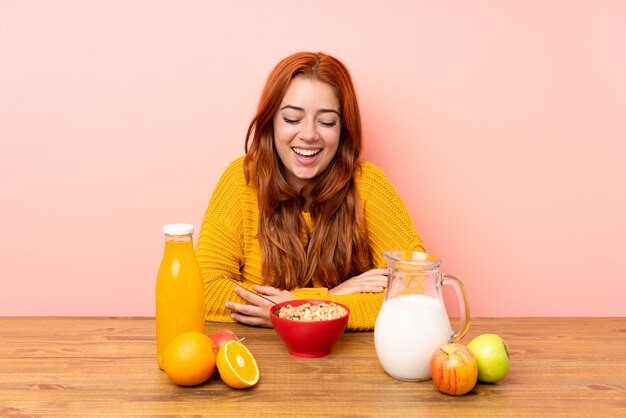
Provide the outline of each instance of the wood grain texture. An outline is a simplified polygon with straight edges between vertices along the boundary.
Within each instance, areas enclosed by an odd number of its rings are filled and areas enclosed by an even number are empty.
[[[155,356],[155,327],[153,318],[58,318],[2,317],[0,325],[0,417],[135,416],[316,416],[327,415],[353,417],[372,416],[626,416],[626,318],[473,318],[470,331],[463,341],[467,343],[476,335],[489,332],[500,334],[507,342],[513,356],[510,376],[495,384],[479,384],[465,397],[453,397],[439,393],[430,382],[399,382],[388,376],[382,369],[376,357],[372,333],[345,333],[329,357],[306,359],[290,356],[273,330],[234,325],[227,326],[245,339],[245,343],[257,359],[261,372],[260,384],[246,391],[228,388],[216,374],[206,384],[189,388],[177,387],[158,369]],[[224,326],[220,324],[206,323],[206,334]]]

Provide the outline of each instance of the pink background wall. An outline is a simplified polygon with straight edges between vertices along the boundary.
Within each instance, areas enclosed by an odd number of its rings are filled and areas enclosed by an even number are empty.
[[[163,249],[162,224],[185,221],[199,225],[216,181],[228,162],[243,153],[243,138],[265,78],[280,58],[300,50],[324,50],[342,59],[351,69],[360,96],[365,126],[365,157],[383,168],[404,199],[429,251],[444,258],[444,270],[465,280],[475,316],[587,316],[626,315],[626,268],[624,262],[626,219],[626,2],[620,0],[556,1],[318,1],[313,3],[237,1],[0,1],[0,259],[0,315],[154,315],[154,282]]]

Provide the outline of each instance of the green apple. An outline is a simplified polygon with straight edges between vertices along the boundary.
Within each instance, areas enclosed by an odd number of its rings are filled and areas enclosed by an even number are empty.
[[[473,354],[476,359],[478,367],[478,381],[491,383],[499,381],[509,373],[510,368],[509,351],[506,343],[500,336],[493,334],[482,334],[473,339],[467,346]]]

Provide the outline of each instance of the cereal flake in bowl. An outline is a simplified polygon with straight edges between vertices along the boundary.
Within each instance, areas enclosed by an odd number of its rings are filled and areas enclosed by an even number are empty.
[[[328,301],[308,299],[304,300],[294,300],[281,303],[271,307],[270,316],[274,329],[286,346],[290,354],[300,357],[321,357],[330,354],[332,348],[343,333],[348,322],[349,312],[348,307],[342,304]]]
[[[298,321],[323,321],[341,318],[348,313],[346,308],[333,302],[323,302],[319,304],[312,304],[307,302],[296,306],[289,304],[283,306],[275,312],[276,315],[282,318]]]

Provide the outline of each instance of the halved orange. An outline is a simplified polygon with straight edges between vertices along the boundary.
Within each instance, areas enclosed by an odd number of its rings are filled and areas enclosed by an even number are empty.
[[[259,381],[260,373],[255,359],[248,349],[240,342],[235,340],[231,340],[224,343],[217,354],[216,364],[219,372],[222,379],[228,386],[239,389],[253,386]]]

